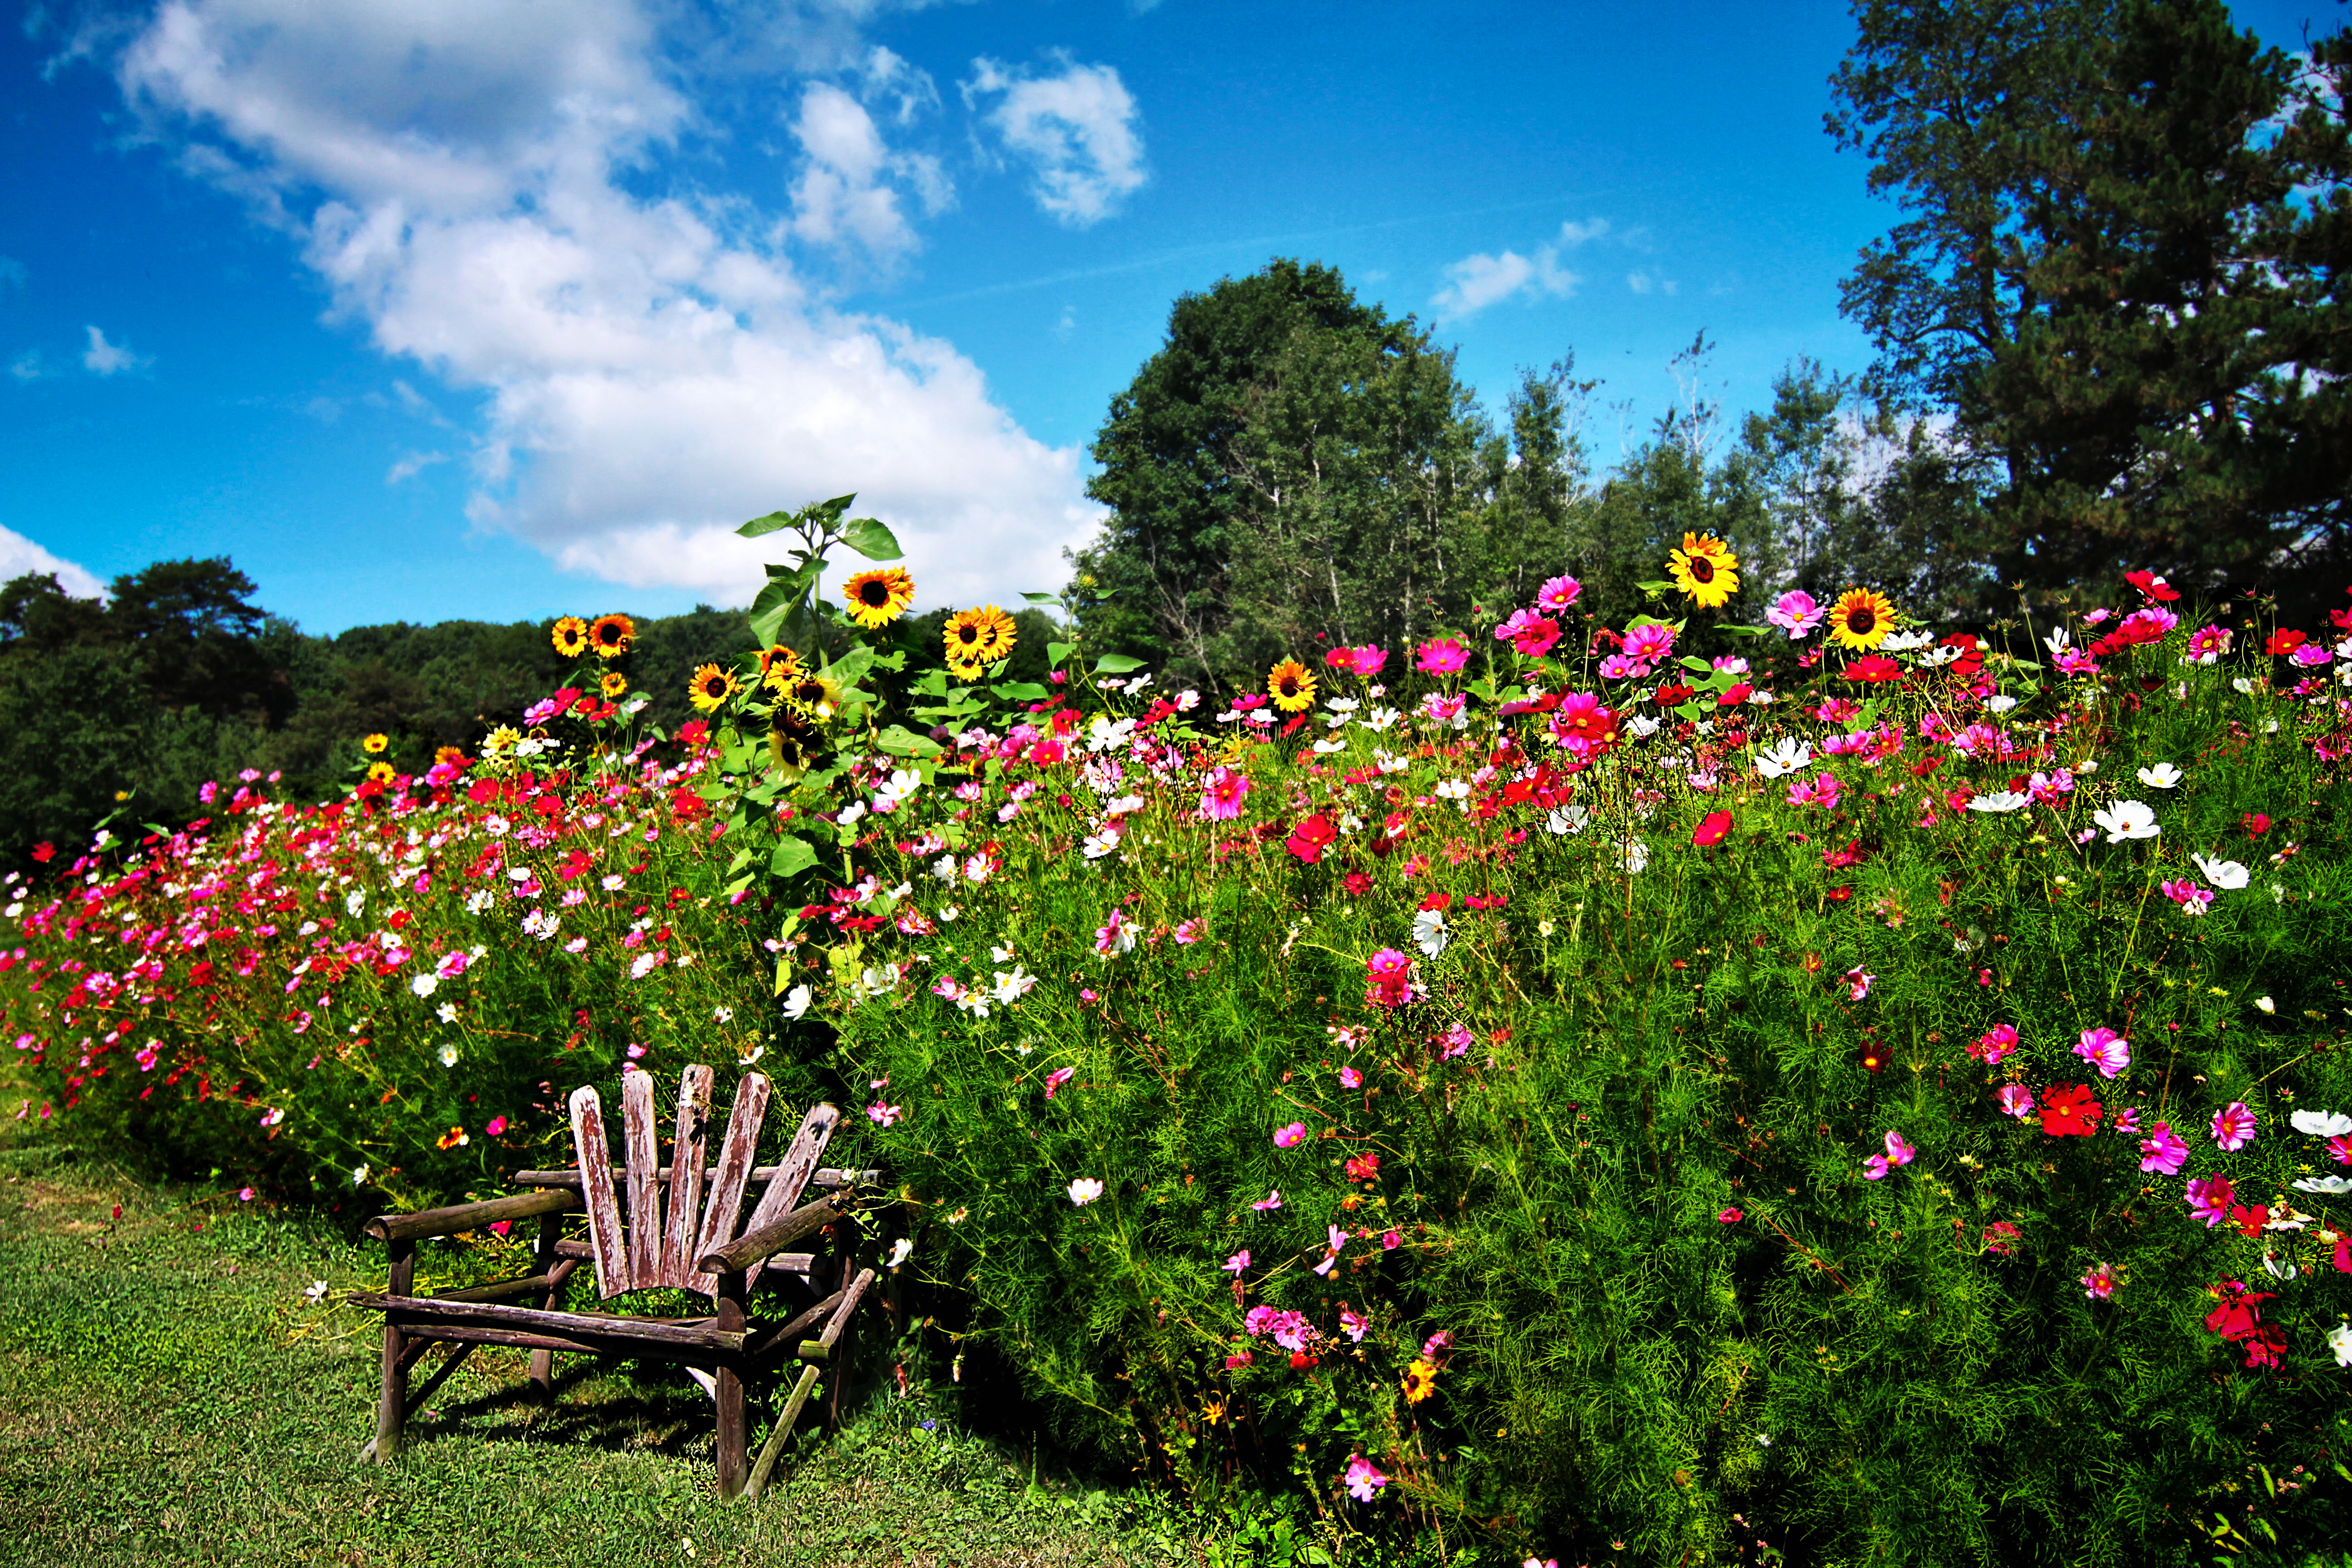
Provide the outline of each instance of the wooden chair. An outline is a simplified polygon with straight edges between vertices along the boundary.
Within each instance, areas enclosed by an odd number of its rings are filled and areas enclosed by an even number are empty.
[[[583,1086],[569,1100],[577,1168],[517,1173],[515,1183],[541,1192],[371,1220],[364,1230],[389,1246],[388,1289],[352,1295],[352,1303],[385,1313],[377,1431],[361,1457],[389,1464],[398,1456],[404,1423],[480,1342],[529,1348],[532,1385],[550,1394],[555,1352],[660,1359],[682,1363],[716,1402],[718,1487],[722,1496],[760,1495],[824,1365],[847,1362],[845,1329],[876,1275],[845,1246],[829,1264],[818,1254],[783,1250],[853,1211],[857,1185],[877,1173],[818,1168],[840,1112],[823,1103],[807,1112],[779,1165],[754,1168],[753,1158],[771,1089],[765,1077],[747,1073],[738,1087],[717,1163],[704,1163],[714,1074],[699,1065],[683,1072],[670,1167],[659,1163],[651,1077],[632,1069],[622,1079],[626,1222],[622,1215],[596,1089]],[[537,1218],[533,1274],[499,1283],[422,1298],[412,1293],[418,1240]],[[581,1262],[593,1259],[600,1302],[654,1287],[687,1290],[712,1299],[709,1316],[657,1319],[562,1309],[568,1283]],[[746,1383],[776,1368],[798,1363],[802,1369],[753,1467],[747,1473]],[[408,1390],[410,1371],[435,1342],[452,1347],[420,1389]],[[565,1215],[586,1214],[586,1240],[564,1237]],[[737,1224],[752,1184],[762,1186],[747,1221]],[[789,1291],[804,1302],[794,1310],[774,1298]],[[836,1375],[831,1405],[837,1418],[843,1379]],[[800,1203],[812,1184],[825,1195]]]

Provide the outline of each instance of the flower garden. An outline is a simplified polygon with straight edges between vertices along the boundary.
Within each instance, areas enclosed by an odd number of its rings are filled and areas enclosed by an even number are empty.
[[[753,605],[762,647],[696,672],[697,721],[670,735],[641,729],[622,615],[550,628],[578,676],[466,754],[379,756],[340,800],[282,801],[261,777],[222,781],[187,830],[62,846],[6,889],[0,981],[16,1118],[45,1134],[230,1174],[244,1197],[373,1211],[496,1194],[514,1169],[570,1163],[562,1106],[573,1087],[700,1060],[861,1110],[852,1145],[898,1194],[877,1220],[903,1327],[896,1369],[949,1390],[1017,1387],[1063,1442],[1200,1500],[1286,1495],[1340,1552],[1420,1542],[1482,1562],[2164,1561],[2315,1548],[2352,1533],[2352,1095],[2342,835],[2352,725],[2352,600],[2323,628],[2275,627],[2254,601],[2197,609],[2144,572],[2121,603],[2027,615],[1999,637],[1917,626],[1876,592],[1780,595],[1755,626],[1727,624],[1740,566],[1719,540],[1686,537],[1645,616],[1612,627],[1580,614],[1576,581],[1412,647],[1331,647],[1222,704],[1068,635],[1042,683],[1003,679],[1018,631],[997,605],[953,615],[931,663],[885,644],[915,582],[877,563],[828,605],[815,584],[835,546],[895,560],[887,532],[830,504],[746,529],[800,528],[803,547]]]

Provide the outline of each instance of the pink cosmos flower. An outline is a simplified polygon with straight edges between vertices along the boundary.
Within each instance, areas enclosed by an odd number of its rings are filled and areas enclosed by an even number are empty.
[[[2180,906],[2183,913],[2191,916],[2202,915],[2213,900],[2212,891],[2200,886],[2192,879],[2182,879],[2162,882],[2159,889],[2166,897]]]
[[[2029,780],[2029,791],[2034,800],[2045,805],[2054,806],[2063,804],[2064,796],[2072,793],[2074,787],[2071,770],[2060,769],[2053,773],[2034,772]]]
[[[1988,1031],[1968,1048],[1969,1054],[1990,1065],[1995,1065],[2014,1052],[2019,1043],[2019,1035],[2012,1026],[2003,1023]]]
[[[1508,640],[1519,653],[1531,658],[1540,657],[1559,641],[1559,628],[1557,623],[1530,610],[1518,610],[1495,630],[1496,640]]]
[[[2102,1300],[2111,1299],[2116,1287],[2116,1278],[2108,1265],[2097,1264],[2083,1276],[2080,1280],[2090,1299]]]
[[[1369,984],[1366,999],[1377,1005],[1391,1007],[1401,1007],[1410,1000],[1411,957],[1399,950],[1384,948],[1377,952],[1368,962]]]
[[[1345,668],[1360,677],[1369,678],[1377,674],[1384,667],[1387,657],[1386,651],[1374,645],[1368,645],[1359,647],[1334,648],[1327,658],[1327,663],[1336,668]]]
[[[1536,608],[1550,612],[1565,611],[1575,604],[1580,594],[1580,584],[1570,575],[1562,574],[1547,580],[1538,590],[1535,599]]]
[[[1817,805],[1826,809],[1835,810],[1841,800],[1841,785],[1833,774],[1823,772],[1811,784],[1800,780],[1790,783],[1787,797],[1789,804],[1796,805]]]
[[[1179,944],[1189,945],[1199,942],[1204,933],[1204,922],[1197,918],[1181,922],[1173,931],[1173,938]]]
[[[1631,658],[1654,663],[1669,656],[1673,649],[1675,635],[1673,626],[1653,623],[1632,627],[1626,632],[1623,642],[1623,652]]]
[[[1392,1229],[1384,1234],[1381,1240],[1383,1250],[1395,1250],[1401,1244],[1402,1238],[1400,1231]]]
[[[2210,1229],[2229,1217],[2229,1211],[2235,1196],[2233,1187],[2225,1175],[2216,1174],[2210,1176],[2192,1179],[2187,1184],[2186,1199],[2194,1218],[2202,1219]]]
[[[1423,716],[1436,724],[1454,724],[1463,717],[1467,700],[1461,694],[1448,695],[1433,691],[1425,696],[1421,710]]]
[[[1469,651],[1460,641],[1451,638],[1435,638],[1423,644],[1416,657],[1416,668],[1425,674],[1443,675],[1457,672],[1465,667],[1469,660]]]
[[[1651,674],[1654,667],[1652,663],[1633,658],[1622,653],[1612,653],[1602,659],[1596,671],[1601,679],[1611,680],[1641,679]]]
[[[1465,1026],[1456,1023],[1444,1034],[1442,1059],[1452,1059],[1465,1055],[1475,1042],[1475,1037]]]
[[[502,1115],[494,1118],[486,1125],[484,1130],[487,1135],[494,1137],[502,1133],[507,1128],[509,1124],[508,1119]]]
[[[1744,1216],[1743,1211],[1736,1206],[1729,1206],[1720,1211],[1717,1216],[1719,1222],[1727,1225],[1738,1223]]]
[[[2229,652],[2233,639],[2233,634],[2230,629],[2210,624],[2189,636],[2186,650],[2191,660],[2201,665],[2210,665],[2217,662],[2219,658]]]
[[[2245,1103],[2239,1101],[2231,1103],[2214,1115],[2211,1123],[2211,1134],[2217,1144],[2225,1152],[2235,1152],[2253,1138],[2257,1128],[2257,1119]]]
[[[1221,765],[1212,772],[1203,786],[1198,816],[1201,820],[1216,821],[1233,820],[1240,816],[1243,802],[1252,787],[1248,774]]]
[[[2152,1135],[2140,1142],[2139,1147],[2144,1157],[2139,1163],[2140,1170],[2171,1175],[2179,1173],[2189,1152],[2187,1145],[2166,1121],[2159,1121],[2155,1127]]]
[[[1073,1068],[1065,1067],[1049,1072],[1045,1080],[1045,1097],[1049,1101],[1053,1100],[1059,1088],[1074,1076],[1075,1071]]]
[[[1343,1305],[1339,1313],[1339,1320],[1342,1330],[1353,1342],[1360,1343],[1370,1325],[1369,1318]]]
[[[2326,1145],[2334,1162],[2352,1166],[2352,1134],[2329,1137]]]
[[[2083,1031],[2073,1052],[2098,1068],[2103,1077],[2112,1079],[2130,1063],[2129,1042],[2107,1027],[2096,1027]]]
[[[1388,1482],[1388,1478],[1360,1453],[1351,1456],[1344,1475],[1346,1488],[1351,1497],[1360,1502],[1372,1502]]]
[[[1293,1148],[1305,1140],[1307,1131],[1302,1122],[1293,1122],[1276,1131],[1272,1137],[1276,1147],[1283,1149]]]
[[[1136,940],[1121,910],[1115,908],[1108,914],[1106,925],[1096,931],[1095,952],[1107,957],[1131,951]]]
[[[1337,1070],[1339,1080],[1343,1088],[1353,1089],[1362,1086],[1363,1075],[1360,1070],[1351,1067],[1343,1067]]]
[[[465,952],[452,952],[444,955],[438,962],[436,968],[436,975],[442,980],[450,980],[461,975],[467,968],[471,961]]]
[[[2022,1234],[2021,1228],[2010,1222],[1997,1221],[1987,1226],[1982,1233],[1984,1245],[1989,1251],[1998,1256],[2011,1256]]]
[[[901,1107],[877,1101],[868,1106],[866,1110],[869,1120],[885,1128],[893,1126],[901,1115]]]
[[[1996,1098],[2001,1109],[2013,1117],[2023,1119],[2032,1114],[2035,1108],[2035,1099],[2032,1090],[2024,1085],[2012,1083],[2004,1085],[1997,1091]]]
[[[1824,613],[1811,595],[1801,591],[1790,591],[1780,595],[1777,602],[1765,612],[1768,623],[1783,629],[1789,640],[1796,640],[1811,633],[1821,624]]]
[[[256,1189],[249,1185],[245,1187],[236,1194],[240,1202],[251,1202],[256,1195]]]
[[[1223,1270],[1233,1274],[1237,1277],[1251,1265],[1251,1253],[1246,1249],[1242,1249],[1230,1256],[1222,1267]]]
[[[1849,986],[1849,1000],[1858,1001],[1867,997],[1876,976],[1864,971],[1862,966],[1858,965],[1846,973],[1843,977]]]
[[[1909,1163],[1916,1156],[1916,1150],[1896,1131],[1891,1130],[1885,1134],[1884,1141],[1886,1153],[1870,1155],[1864,1162],[1866,1180],[1882,1180],[1891,1169]]]

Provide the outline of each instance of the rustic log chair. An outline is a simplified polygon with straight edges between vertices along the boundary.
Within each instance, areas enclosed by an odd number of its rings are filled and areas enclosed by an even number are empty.
[[[682,1363],[716,1402],[718,1487],[722,1496],[760,1495],[824,1365],[836,1359],[846,1372],[848,1321],[876,1276],[842,1247],[835,1289],[824,1289],[837,1274],[814,1255],[782,1249],[853,1211],[857,1185],[877,1173],[817,1168],[840,1112],[822,1103],[808,1112],[779,1165],[755,1168],[752,1162],[771,1085],[755,1072],[741,1079],[716,1165],[703,1163],[714,1074],[699,1065],[683,1072],[671,1168],[659,1164],[652,1079],[639,1069],[623,1076],[627,1224],[621,1217],[597,1091],[583,1086],[569,1100],[577,1169],[518,1172],[515,1184],[546,1191],[371,1220],[364,1230],[388,1245],[390,1269],[386,1292],[353,1294],[352,1304],[385,1312],[377,1432],[361,1457],[389,1464],[398,1456],[404,1423],[480,1342],[530,1348],[531,1385],[542,1396],[551,1393],[554,1352],[660,1359]],[[411,1294],[418,1240],[535,1217],[539,1222],[532,1275],[426,1298]],[[560,1309],[572,1273],[593,1258],[601,1300],[658,1286],[712,1297],[711,1316],[663,1319]],[[746,1380],[797,1361],[802,1370],[754,1466],[747,1472]],[[799,1311],[759,1317],[751,1291],[764,1278],[772,1285],[789,1280],[814,1301]],[[450,1351],[423,1386],[410,1393],[407,1374],[434,1342],[448,1342]],[[565,1239],[563,1215],[586,1213],[588,1240]],[[740,1232],[737,1223],[749,1184],[765,1187]],[[828,1189],[825,1196],[795,1207],[809,1185]],[[837,1417],[843,1377],[835,1376],[833,1405]]]

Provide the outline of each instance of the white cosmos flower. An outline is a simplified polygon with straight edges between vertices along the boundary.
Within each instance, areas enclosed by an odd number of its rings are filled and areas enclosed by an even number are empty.
[[[1625,721],[1625,729],[1635,740],[1645,740],[1656,734],[1662,727],[1662,722],[1654,718],[1643,715],[1636,715]]]
[[[2137,800],[2117,800],[2111,808],[2094,812],[2094,821],[2107,832],[2109,843],[2157,837],[2160,832],[2151,807]]]
[[[1075,1205],[1083,1206],[1098,1199],[1105,1192],[1105,1184],[1099,1179],[1081,1177],[1069,1182],[1066,1191],[1070,1200]]]
[[[2338,1326],[2328,1333],[2326,1341],[2340,1367],[2352,1368],[2352,1324],[2339,1322]]]
[[[959,873],[959,864],[957,857],[951,853],[941,855],[929,868],[930,874],[939,880],[950,885],[957,879]]]
[[[2151,788],[2169,790],[2175,787],[2184,776],[2175,765],[2168,762],[2160,762],[2150,766],[2138,769],[2137,774],[2139,782]]]
[[[1446,924],[1443,912],[1435,910],[1421,910],[1415,913],[1412,923],[1413,938],[1416,944],[1426,956],[1435,958],[1443,952],[1450,939],[1446,931]]]
[[[2030,805],[2031,797],[2027,795],[2008,791],[1997,791],[1973,797],[1968,803],[1968,809],[1983,813],[2009,813],[2017,811]]]
[[[793,986],[787,994],[782,1005],[782,1016],[789,1020],[799,1020],[806,1015],[813,1002],[813,992],[811,986],[803,983]]]
[[[1805,767],[1811,762],[1813,753],[1810,743],[1794,738],[1784,737],[1769,747],[1759,752],[1755,758],[1756,772],[1766,779],[1775,778]]]
[[[2200,855],[2192,855],[2191,858],[2201,873],[2219,889],[2229,891],[2242,890],[2249,885],[2250,872],[2248,868],[2235,861],[2211,859]]]
[[[1118,847],[1120,837],[1119,825],[1115,822],[1106,823],[1098,832],[1087,835],[1082,839],[1082,849],[1085,858],[1089,860],[1099,859],[1114,852]]]
[[[994,971],[991,996],[1001,1005],[1010,1005],[1027,994],[1037,983],[1036,978],[1027,973],[1017,964],[1010,971]]]
[[[2315,1137],[2336,1137],[2352,1133],[2352,1115],[2313,1110],[2296,1110],[2290,1116],[2291,1124],[2295,1131]]]
[[[2352,1180],[2341,1176],[2329,1175],[2299,1179],[2292,1184],[2295,1190],[2317,1194],[2341,1194],[2352,1192]]]
[[[444,1068],[454,1068],[458,1058],[458,1053],[454,1044],[445,1043],[439,1047],[436,1054],[437,1059]]]
[[[903,1265],[912,1254],[915,1245],[911,1238],[900,1237],[894,1241],[886,1267],[894,1269]]]
[[[1317,754],[1328,754],[1347,750],[1347,742],[1334,739],[1320,739],[1313,742],[1311,749]]]
[[[421,973],[411,979],[410,988],[415,994],[420,997],[428,997],[437,989],[438,978],[431,973]]]
[[[1645,869],[1649,860],[1649,852],[1645,844],[1636,840],[1628,843],[1622,850],[1618,862],[1628,874],[1639,874]]]
[[[2004,694],[1998,694],[1986,700],[1985,705],[1988,710],[1997,714],[2008,712],[2020,705],[2017,698]]]
[[[1547,822],[1548,830],[1558,837],[1580,833],[1589,823],[1591,813],[1581,805],[1570,805],[1552,810]]]

